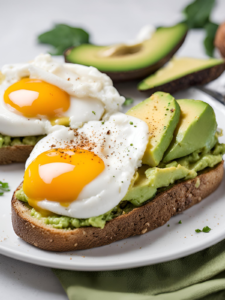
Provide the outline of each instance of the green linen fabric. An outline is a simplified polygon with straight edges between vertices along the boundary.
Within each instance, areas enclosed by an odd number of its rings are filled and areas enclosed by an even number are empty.
[[[225,239],[219,243],[207,249],[180,259],[154,265],[131,269],[114,271],[100,271],[94,272],[72,271],[52,269],[59,279],[70,300],[164,300],[192,300],[196,299],[207,300],[225,300]]]

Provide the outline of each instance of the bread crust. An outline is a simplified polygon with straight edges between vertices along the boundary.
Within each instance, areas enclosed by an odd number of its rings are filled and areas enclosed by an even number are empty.
[[[16,163],[24,162],[26,161],[34,147],[35,146],[27,145],[16,145],[14,146],[9,146],[0,148],[0,165],[10,164],[13,163],[18,162]]]
[[[92,227],[85,227],[69,230],[56,229],[30,216],[30,209],[20,201],[15,198],[15,191],[12,200],[12,220],[13,228],[16,234],[28,243],[44,250],[55,251],[69,251],[93,248],[109,244],[122,239],[137,235],[143,234],[163,225],[173,216],[180,213],[198,203],[217,189],[222,180],[224,171],[223,166],[223,161],[214,168],[206,170],[205,172],[193,179],[176,184],[170,189],[159,194],[153,200],[139,208],[136,208],[127,214],[118,217],[106,223],[104,229]],[[200,179],[200,185],[198,185]]]
[[[147,96],[149,96],[158,91],[160,91],[168,93],[174,93],[180,90],[182,90],[192,86],[199,85],[203,85],[208,83],[214,80],[220,76],[223,72],[225,69],[225,63],[221,63],[221,64],[208,68],[188,74],[175,80],[169,82],[149,89],[143,90],[138,90],[143,93]]]

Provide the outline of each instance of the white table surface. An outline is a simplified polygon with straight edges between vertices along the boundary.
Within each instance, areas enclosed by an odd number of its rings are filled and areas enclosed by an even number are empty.
[[[1,13],[0,22],[0,42],[1,48],[0,63],[0,67],[7,63],[15,63],[28,61],[32,59],[41,52],[46,52],[48,46],[38,45],[35,38],[38,34],[51,28],[54,23],[64,23],[85,28],[91,33],[91,42],[102,44],[107,44],[129,40],[135,36],[141,27],[147,24],[162,25],[172,25],[182,19],[181,9],[191,0],[87,0],[40,0],[36,1],[24,0],[0,0],[0,9]],[[27,299],[38,300],[42,299],[55,300],[62,300],[67,298],[58,280],[50,269],[21,262],[0,255],[0,287],[1,299],[11,300],[12,299],[22,300]],[[206,57],[202,44],[204,34],[200,29],[189,33],[189,34],[182,48],[178,51],[178,55],[183,55],[198,57]],[[213,21],[219,22],[225,21],[225,0],[218,0],[212,17]]]

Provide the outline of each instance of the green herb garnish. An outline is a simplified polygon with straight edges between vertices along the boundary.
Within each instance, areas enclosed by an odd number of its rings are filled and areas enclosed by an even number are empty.
[[[207,233],[211,231],[211,230],[212,229],[207,226],[205,226],[202,231],[202,232]]]
[[[209,22],[210,18],[210,14],[215,4],[215,0],[195,0],[184,8],[183,13],[185,14],[186,18],[186,22],[189,28],[204,28],[205,25]]]
[[[62,55],[66,49],[67,49],[74,46],[78,46],[85,43],[89,43],[89,34],[84,30],[80,28],[72,27],[65,24],[58,24],[51,30],[46,32],[39,35],[38,38],[38,42],[41,43],[50,45],[54,47],[52,52],[50,53],[53,55]]]
[[[133,125],[133,122],[130,122],[130,125]]]
[[[215,48],[214,43],[215,35],[219,25],[211,22],[210,22],[205,25],[206,36],[204,40],[204,45],[206,53],[208,56],[213,57],[214,49]]]
[[[204,41],[204,45],[206,54],[209,56],[213,57],[214,49],[214,44],[215,34],[218,27],[218,25],[212,22],[211,23],[210,16],[212,11],[215,5],[215,0],[196,0],[192,2],[189,5],[184,8],[183,12],[186,18],[185,22],[189,28],[190,29],[194,29],[196,28],[205,30],[206,34]]]
[[[177,223],[182,224],[182,221],[181,220]]]
[[[95,111],[92,111],[93,114],[96,115]]]
[[[1,196],[5,193],[3,192],[7,192],[10,191],[8,183],[7,183],[0,181],[0,196]]]
[[[195,230],[196,233],[198,233],[202,232],[207,233],[211,231],[211,228],[207,227],[209,226],[205,226],[202,230],[198,229]]]
[[[127,106],[132,104],[134,101],[132,98],[125,98],[125,103],[124,101],[123,106]]]

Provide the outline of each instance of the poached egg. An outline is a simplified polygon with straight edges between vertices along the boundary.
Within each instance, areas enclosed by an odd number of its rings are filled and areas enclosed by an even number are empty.
[[[11,137],[42,135],[50,132],[52,125],[63,124],[65,121],[71,128],[79,128],[86,122],[94,120],[107,119],[109,115],[120,110],[124,99],[113,86],[110,78],[93,67],[88,67],[80,65],[55,62],[49,54],[44,54],[36,57],[32,62],[24,64],[5,65],[2,69],[3,78],[0,85],[0,133]]]
[[[53,132],[38,142],[27,161],[23,185],[23,189],[28,198],[29,204],[37,210],[42,210],[65,216],[76,218],[88,218],[98,216],[107,212],[116,206],[123,199],[127,192],[137,168],[141,166],[142,162],[142,158],[148,142],[149,133],[147,124],[143,121],[134,117],[115,112],[107,121],[91,121],[87,123],[81,128],[75,130],[65,127]]]

